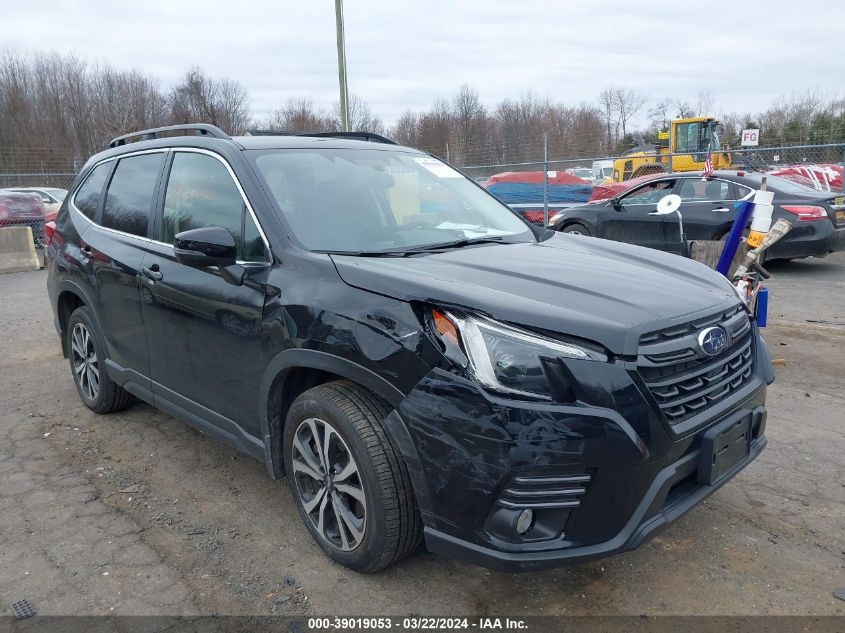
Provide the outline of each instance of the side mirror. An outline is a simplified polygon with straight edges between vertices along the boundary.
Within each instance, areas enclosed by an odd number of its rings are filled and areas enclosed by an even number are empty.
[[[618,211],[622,209],[622,205],[619,197],[614,197],[610,199],[610,203],[612,207]]]
[[[195,267],[215,266],[226,267],[235,265],[237,249],[234,238],[229,230],[221,227],[203,227],[182,232],[176,235],[174,243],[174,253],[177,261],[185,265]]]

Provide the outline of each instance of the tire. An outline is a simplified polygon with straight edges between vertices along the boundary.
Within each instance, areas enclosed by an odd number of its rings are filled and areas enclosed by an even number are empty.
[[[309,389],[295,400],[286,417],[283,445],[288,485],[303,521],[314,539],[329,557],[342,565],[358,572],[372,573],[394,564],[412,552],[420,543],[422,532],[421,518],[403,458],[391,442],[384,427],[384,419],[391,409],[388,404],[367,390],[349,381],[337,381]],[[316,455],[315,434],[322,446],[328,436],[328,461],[323,451]],[[325,472],[334,473],[330,479]]]
[[[591,233],[588,228],[584,225],[580,223],[574,223],[566,225],[562,230],[563,233],[567,233],[579,235],[591,236]]]
[[[133,396],[112,381],[105,370],[105,345],[87,307],[81,306],[73,312],[68,322],[66,334],[66,346],[74,383],[83,402],[90,410],[102,414],[123,410],[134,400]]]

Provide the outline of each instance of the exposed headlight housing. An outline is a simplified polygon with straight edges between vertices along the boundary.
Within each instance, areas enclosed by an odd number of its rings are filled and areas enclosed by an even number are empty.
[[[446,355],[456,361],[455,351],[460,351],[467,361],[465,365],[481,385],[492,390],[511,394],[550,398],[551,394],[545,363],[556,363],[561,358],[600,361],[607,361],[607,356],[587,347],[548,338],[479,316],[467,315],[432,309],[431,316],[435,329],[446,349]]]

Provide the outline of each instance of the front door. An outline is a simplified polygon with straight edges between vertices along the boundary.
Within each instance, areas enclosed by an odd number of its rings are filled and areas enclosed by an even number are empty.
[[[679,180],[678,193],[682,200],[680,210],[682,214],[685,232],[688,240],[715,240],[725,233],[734,219],[736,198],[734,184],[728,181],[717,179],[702,180],[700,176],[683,178]]]
[[[676,179],[661,179],[646,183],[627,192],[620,198],[617,206],[609,204],[600,210],[597,237],[664,250],[667,246],[664,231],[664,216],[651,215],[656,209],[657,202],[666,195],[672,193]]]
[[[162,199],[160,220],[143,262],[142,310],[151,354],[151,375],[155,394],[219,427],[225,432],[237,437],[243,431],[259,437],[258,392],[262,367],[261,323],[265,299],[263,279],[269,270],[269,251],[233,173],[223,159],[212,153],[180,149],[173,151]],[[238,246],[238,260],[249,270],[245,283],[238,287],[225,281],[216,267],[190,267],[176,261],[172,245],[176,234],[186,230],[211,226],[226,228],[232,233]]]

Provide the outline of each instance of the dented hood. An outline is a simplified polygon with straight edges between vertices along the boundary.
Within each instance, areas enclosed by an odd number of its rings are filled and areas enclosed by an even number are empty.
[[[341,277],[349,285],[398,299],[425,301],[463,307],[485,313],[498,320],[561,333],[598,342],[615,354],[635,354],[639,334],[737,304],[738,299],[725,278],[703,265],[681,257],[650,249],[588,237],[558,234],[541,243],[478,245],[446,252],[403,257],[365,257],[331,255]]]

